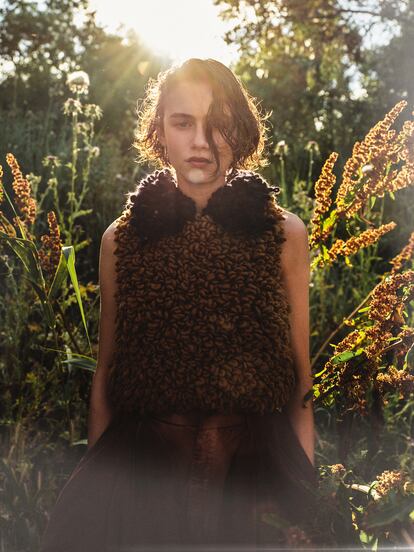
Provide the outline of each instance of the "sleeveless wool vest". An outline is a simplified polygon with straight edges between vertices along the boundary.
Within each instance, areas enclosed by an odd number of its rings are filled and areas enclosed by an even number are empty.
[[[282,224],[283,212],[272,196],[280,190],[276,187],[271,188],[257,173],[239,171],[234,178],[213,193],[202,213],[197,213],[194,201],[179,189],[170,171],[166,169],[151,174],[131,192],[115,230],[117,303],[115,348],[110,366],[107,390],[109,402],[116,413],[183,413],[195,409],[210,413],[271,413],[281,409],[291,396],[297,381],[290,341],[289,306],[282,282],[280,262],[281,245],[285,241]]]

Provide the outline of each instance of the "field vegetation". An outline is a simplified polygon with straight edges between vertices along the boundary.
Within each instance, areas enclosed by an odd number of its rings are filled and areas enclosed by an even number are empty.
[[[256,13],[256,26],[242,19],[246,2],[220,0],[225,17],[238,15],[239,23],[226,38],[240,46],[240,58],[234,69],[271,114],[269,120],[268,165],[262,172],[269,182],[279,185],[281,206],[299,215],[308,227],[311,262],[311,357],[314,376],[313,397],[317,435],[316,448],[320,505],[312,528],[284,527],[291,547],[307,547],[313,533],[330,547],[347,546],[373,550],[386,546],[414,546],[414,232],[412,216],[414,193],[414,66],[409,52],[414,40],[410,25],[414,17],[413,3],[389,2],[388,9],[367,16],[370,25],[392,23],[392,33],[386,44],[364,46],[364,26],[332,0],[308,2],[306,19],[299,2],[250,2]],[[170,63],[146,50],[134,34],[123,37],[108,34],[89,17],[80,29],[73,22],[79,2],[65,0],[63,7],[49,0],[43,8],[20,0],[0,9],[0,53],[13,69],[1,75],[0,88],[0,353],[0,552],[35,551],[60,488],[86,450],[87,419],[91,379],[96,366],[99,311],[98,257],[102,231],[120,214],[126,193],[149,168],[136,164],[131,148],[137,98],[141,97],[147,80]],[[350,67],[359,72],[363,91],[356,97],[349,75]],[[284,19],[271,19],[275,9],[283,9]],[[26,37],[24,43],[11,40],[18,33]],[[282,520],[267,516],[268,523],[284,524]],[[73,36],[81,47],[73,49]]]

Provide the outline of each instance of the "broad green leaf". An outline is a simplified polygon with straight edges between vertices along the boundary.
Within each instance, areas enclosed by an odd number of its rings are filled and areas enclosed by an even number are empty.
[[[30,272],[33,268],[33,262],[31,258],[31,251],[24,245],[26,240],[22,238],[12,237],[5,233],[0,230],[0,239],[6,241],[20,259],[23,265],[27,272]]]
[[[87,337],[90,350],[91,350],[91,346],[85,317],[83,307],[77,276],[75,266],[75,252],[73,246],[63,246],[62,249],[63,256],[70,276],[75,293],[81,315],[83,323]]]
[[[34,243],[30,240],[23,238],[11,237],[0,231],[0,239],[6,240],[21,260],[26,270],[30,275],[33,280],[43,287],[45,283],[38,259],[38,252]]]
[[[54,276],[54,278],[48,294],[49,299],[53,299],[56,295],[58,291],[61,287],[63,283],[66,279],[67,273],[67,267],[63,253],[62,251],[61,253],[58,266]]]
[[[26,273],[21,276],[31,284],[39,298],[46,319],[50,328],[55,328],[55,316],[48,299],[45,289],[45,283],[40,265],[38,259],[38,253],[35,245],[29,240],[21,238],[11,237],[0,231],[0,239],[7,241],[9,245],[17,256],[21,261],[25,269]]]
[[[333,365],[343,362],[350,360],[350,359],[360,355],[364,350],[363,348],[360,348],[355,351],[346,351],[335,356],[331,361]]]

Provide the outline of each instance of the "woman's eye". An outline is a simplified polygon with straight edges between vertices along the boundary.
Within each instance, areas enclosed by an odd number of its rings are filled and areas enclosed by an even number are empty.
[[[175,125],[180,128],[185,128],[189,126],[190,126],[191,123],[188,121],[181,121],[183,122],[179,122]]]

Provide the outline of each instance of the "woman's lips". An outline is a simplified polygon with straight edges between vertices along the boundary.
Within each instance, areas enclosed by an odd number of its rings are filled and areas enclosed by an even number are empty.
[[[196,158],[191,158],[186,161],[191,165],[191,166],[199,168],[203,168],[210,164],[211,163],[208,159]]]

